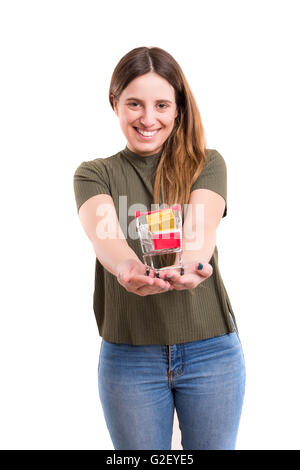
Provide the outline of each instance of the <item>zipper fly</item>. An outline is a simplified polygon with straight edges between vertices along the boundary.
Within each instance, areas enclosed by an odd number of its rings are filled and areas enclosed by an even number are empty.
[[[168,356],[169,364],[168,379],[170,380],[173,373],[173,370],[171,370],[171,350],[170,345],[167,345]]]

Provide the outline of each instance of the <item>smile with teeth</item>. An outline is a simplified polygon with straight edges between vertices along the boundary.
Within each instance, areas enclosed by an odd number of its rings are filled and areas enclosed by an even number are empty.
[[[148,138],[152,137],[158,133],[160,129],[156,129],[156,130],[149,132],[148,130],[148,132],[143,130],[136,127],[133,128],[138,132],[138,133],[144,137],[148,137]]]

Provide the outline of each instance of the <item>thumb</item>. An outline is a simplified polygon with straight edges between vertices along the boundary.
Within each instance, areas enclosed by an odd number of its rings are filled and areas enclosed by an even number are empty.
[[[198,274],[204,277],[208,277],[212,275],[213,271],[213,270],[212,266],[208,263],[202,262],[204,263],[198,262],[197,262],[195,266],[195,269]]]
[[[117,278],[119,282],[120,283],[126,283],[128,280],[128,270],[122,270],[124,271],[119,271],[118,276],[117,274]]]

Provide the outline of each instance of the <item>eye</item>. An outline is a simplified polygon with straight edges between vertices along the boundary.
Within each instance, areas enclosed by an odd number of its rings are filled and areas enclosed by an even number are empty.
[[[164,109],[169,107],[170,106],[164,103],[160,103],[158,106],[161,108],[159,109]],[[129,106],[137,107],[140,104],[136,102],[131,102],[127,104],[129,104]]]

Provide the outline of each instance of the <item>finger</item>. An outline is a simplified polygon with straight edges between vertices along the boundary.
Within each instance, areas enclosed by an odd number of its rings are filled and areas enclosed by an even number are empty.
[[[145,270],[145,275],[148,277],[154,277],[154,273],[153,270],[147,267]]]
[[[163,279],[168,279],[172,277],[172,276],[176,276],[180,273],[174,269],[169,269],[171,270],[162,271],[160,278]]]
[[[190,273],[192,274],[186,274],[180,277],[176,282],[172,283],[174,287],[176,290],[191,289],[197,287],[202,281],[200,280],[200,276]],[[204,279],[205,278],[201,279],[204,280]]]
[[[166,292],[169,290],[173,290],[173,286],[172,286],[168,283],[164,283],[164,284],[163,288],[161,284],[158,285],[146,286],[145,285],[140,287],[135,290],[139,292],[139,293],[146,294],[154,294]]]
[[[187,287],[183,284],[176,282],[174,283],[172,283],[172,290],[176,290],[179,291],[187,289]]]
[[[154,293],[161,293],[165,292],[169,290],[173,290],[173,286],[167,281],[165,281],[159,278],[154,278],[152,287],[154,291]]]
[[[190,289],[195,287],[195,279],[193,277],[189,277],[189,275],[187,275],[183,280],[182,278],[178,280],[178,284],[186,289]]]
[[[140,287],[144,285],[152,285],[153,283],[153,278],[151,278],[145,275],[141,275],[137,274],[132,275],[124,274],[123,277],[123,282],[128,284],[132,287]]]
[[[175,271],[177,272],[172,271],[174,272],[170,272],[172,273],[166,275],[166,280],[168,280],[173,283],[175,282],[179,282],[177,281],[180,280],[182,276],[181,276],[179,272]]]
[[[153,278],[153,286],[157,287],[161,289],[164,289],[166,287],[170,287],[170,283],[169,282],[159,278]]]

